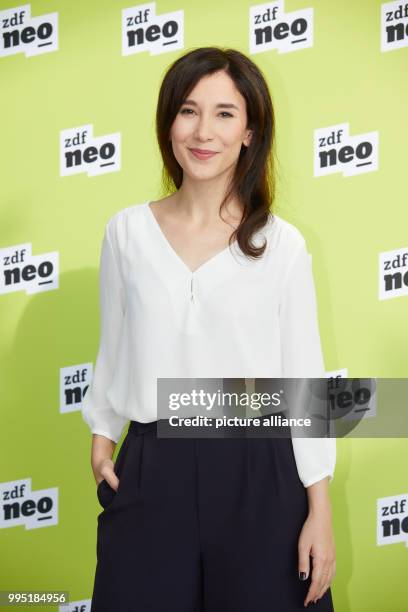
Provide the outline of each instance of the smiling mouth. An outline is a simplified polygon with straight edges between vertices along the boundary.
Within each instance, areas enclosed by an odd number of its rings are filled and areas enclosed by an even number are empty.
[[[201,159],[208,159],[212,157],[218,153],[215,151],[203,150],[191,148],[189,148],[189,150],[196,158]]]

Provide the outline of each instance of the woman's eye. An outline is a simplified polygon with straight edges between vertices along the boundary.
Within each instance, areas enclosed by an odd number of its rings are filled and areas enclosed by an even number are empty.
[[[187,114],[194,113],[193,109],[185,108],[180,111],[181,114]],[[229,112],[225,111],[221,111],[219,114],[224,116],[225,118],[229,117],[233,117],[232,116]]]

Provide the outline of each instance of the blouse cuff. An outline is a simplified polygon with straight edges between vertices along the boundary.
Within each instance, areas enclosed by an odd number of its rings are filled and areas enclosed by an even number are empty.
[[[329,485],[332,481],[334,476],[333,472],[327,471],[325,471],[318,475],[311,478],[304,482],[303,481],[303,486],[306,488],[312,485],[326,477],[329,476]]]

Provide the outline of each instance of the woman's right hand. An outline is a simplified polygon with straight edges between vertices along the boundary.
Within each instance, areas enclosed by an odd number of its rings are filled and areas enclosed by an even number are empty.
[[[114,464],[112,459],[107,458],[103,459],[99,467],[98,474],[96,478],[98,486],[104,478],[109,485],[116,492],[119,484],[119,480],[117,476],[114,471]]]
[[[111,457],[112,457],[116,446],[116,443],[102,435],[97,434],[93,434],[92,442],[91,463],[97,487],[104,478],[106,481],[113,490],[117,491],[119,480],[114,471],[114,463]]]

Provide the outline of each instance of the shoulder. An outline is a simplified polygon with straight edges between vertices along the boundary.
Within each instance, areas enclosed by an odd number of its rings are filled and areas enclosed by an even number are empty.
[[[105,231],[108,235],[111,241],[118,247],[126,241],[131,225],[136,221],[140,220],[142,214],[143,216],[144,209],[147,205],[147,202],[137,204],[133,204],[118,210],[109,217],[105,226]]]
[[[130,205],[124,208],[120,209],[111,215],[108,219],[106,223],[106,227],[111,231],[117,230],[122,226],[129,222],[130,218],[140,215],[142,210],[147,204],[147,202],[142,202],[144,203]]]
[[[306,247],[306,240],[299,228],[289,222],[279,215],[271,213],[268,224],[270,227],[270,247],[275,249],[277,248],[286,251],[290,253]]]

